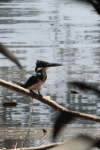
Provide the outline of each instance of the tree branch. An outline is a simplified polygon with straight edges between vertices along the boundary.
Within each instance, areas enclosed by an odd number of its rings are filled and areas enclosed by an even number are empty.
[[[60,142],[58,143],[54,143],[40,146],[36,147],[22,148],[22,150],[44,150],[52,148],[59,145],[63,144],[65,142]],[[8,149],[2,148],[4,149],[0,149],[1,150],[20,150],[20,148],[12,149]]]
[[[74,111],[73,111],[66,109],[58,104],[54,101],[50,99],[50,96],[44,96],[41,98],[38,94],[34,93],[34,94],[32,93],[28,90],[12,83],[8,82],[4,80],[0,79],[0,85],[9,89],[17,92],[22,94],[33,98],[38,100],[43,103],[48,105],[54,109],[60,111],[58,112],[63,112],[70,113],[74,115],[76,116],[74,117],[83,118],[88,120],[97,121],[95,122],[100,122],[100,118],[99,117],[87,114]]]

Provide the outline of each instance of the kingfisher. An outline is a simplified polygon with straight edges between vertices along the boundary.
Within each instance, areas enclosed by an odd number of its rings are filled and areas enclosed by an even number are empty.
[[[36,74],[32,76],[27,80],[25,84],[17,83],[19,85],[24,88],[28,89],[32,92],[35,93],[32,91],[38,91],[38,94],[42,97],[41,93],[40,92],[41,87],[45,82],[47,78],[46,70],[51,67],[63,66],[62,65],[62,64],[55,63],[51,63],[44,61],[37,60],[36,65],[36,66],[35,70]]]

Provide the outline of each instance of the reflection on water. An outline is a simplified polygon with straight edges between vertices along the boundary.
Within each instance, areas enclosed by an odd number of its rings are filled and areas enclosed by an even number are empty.
[[[34,1],[28,0],[24,1],[11,1],[8,3],[0,3],[0,41],[8,47],[17,57],[25,69],[21,70],[6,58],[0,54],[0,78],[4,79],[8,81],[12,82],[12,80],[24,83],[30,76],[34,74],[34,71],[36,60],[43,60],[51,62],[58,62],[63,64],[63,66],[54,68],[50,68],[47,72],[48,78],[41,90],[42,95],[50,95],[52,100],[53,100],[65,107],[69,109],[87,113],[99,116],[100,112],[100,102],[98,97],[93,93],[86,93],[76,90],[79,94],[70,94],[70,90],[74,90],[73,87],[67,87],[67,81],[78,80],[82,81],[98,83],[99,87],[100,73],[100,56],[99,47],[100,49],[99,40],[100,35],[99,26],[99,17],[96,13],[92,11],[93,7],[86,5],[76,4],[75,2],[65,1],[55,1],[55,2],[51,0],[47,1]],[[19,126],[28,126],[31,119],[32,103],[32,99],[2,87],[0,87],[0,97],[1,101],[0,110],[0,125]],[[34,100],[33,113],[32,126],[50,126],[54,123],[57,113],[57,112],[48,106],[43,104],[36,100]],[[70,126],[82,127],[86,126],[87,127],[91,126],[94,127],[99,125],[91,121],[87,121],[80,119],[76,119]],[[3,102],[7,101],[11,101],[18,102],[17,106],[13,108],[5,108],[2,106]]]

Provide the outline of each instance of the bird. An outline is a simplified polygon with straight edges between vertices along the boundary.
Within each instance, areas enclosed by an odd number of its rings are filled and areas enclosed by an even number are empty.
[[[63,66],[61,65],[63,64],[54,63],[50,63],[45,61],[37,60],[36,65],[36,66],[35,70],[36,74],[32,76],[27,80],[25,84],[22,84],[17,82],[17,84],[24,88],[29,89],[31,93],[32,92],[35,91],[35,90],[39,92],[37,93],[42,97],[41,93],[40,92],[41,87],[45,82],[47,78],[46,70],[51,67]]]

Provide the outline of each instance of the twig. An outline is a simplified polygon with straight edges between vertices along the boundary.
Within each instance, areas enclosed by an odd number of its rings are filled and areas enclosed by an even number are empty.
[[[39,144],[46,136],[52,132],[53,131],[51,131],[47,133],[40,139],[42,140],[38,141],[37,145],[39,145]]]
[[[30,91],[19,86],[11,83],[4,80],[0,79],[0,85],[14,91],[18,92],[22,94],[33,98],[38,100],[43,103],[48,105],[54,109],[60,111],[58,112],[62,112],[71,113],[77,117],[93,121],[100,122],[100,118],[99,117],[87,114],[74,111],[73,111],[66,109],[55,102],[56,101],[51,100],[49,96],[43,96],[42,98],[37,94],[34,93],[34,94],[30,92]]]
[[[28,136],[30,131],[30,126],[25,137],[21,147],[20,150],[22,150],[23,147],[26,140]]]
[[[19,141],[17,141],[14,148],[16,150],[16,149],[18,142]]]
[[[31,127],[30,129],[30,127],[32,123],[32,119],[33,109],[33,98],[32,101],[32,106],[31,119],[29,124],[29,128],[27,132],[27,135],[26,135],[21,147],[20,150],[22,150],[22,149],[27,138],[30,132]]]
[[[40,146],[36,147],[22,148],[22,150],[44,150],[49,149],[64,143],[65,142],[61,142],[57,143],[54,143]],[[13,149],[4,149],[7,150],[15,150]],[[20,148],[16,148],[16,150],[20,150]],[[0,150],[2,150],[1,148]]]

